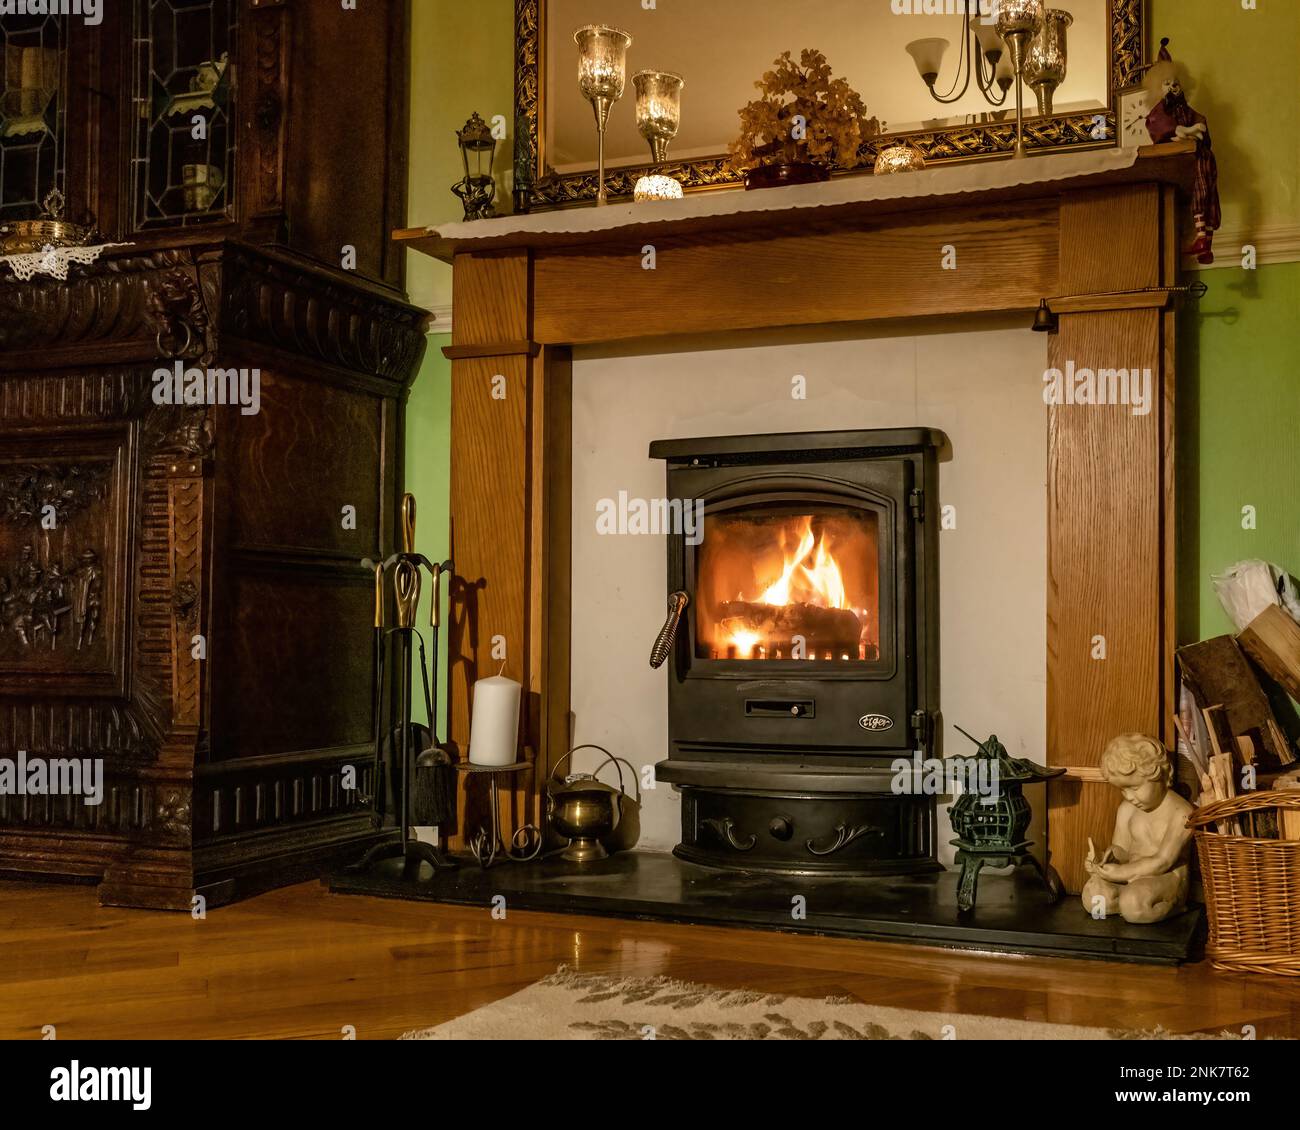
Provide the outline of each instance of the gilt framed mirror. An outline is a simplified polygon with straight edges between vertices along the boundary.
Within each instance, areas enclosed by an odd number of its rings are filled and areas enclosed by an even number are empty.
[[[576,29],[593,24],[617,26],[629,34],[626,90],[609,114],[605,139],[606,189],[610,199],[629,198],[638,179],[651,171],[672,176],[689,192],[738,186],[742,178],[727,154],[740,131],[739,108],[758,96],[755,84],[782,52],[812,48],[825,54],[835,76],[847,78],[881,131],[863,140],[854,172],[870,172],[878,150],[905,137],[930,164],[1009,156],[1016,144],[1015,99],[1007,55],[990,32],[992,0],[761,0],[690,0],[516,0],[516,116],[514,190],[516,210],[542,210],[591,202],[597,197],[597,133],[592,107],[579,91]],[[1069,12],[1066,73],[1044,106],[1028,85],[1024,90],[1024,141],[1031,153],[1115,146],[1118,95],[1140,82],[1147,43],[1146,0],[1048,0],[1048,7]],[[675,72],[684,78],[680,128],[665,163],[654,164],[636,125],[632,76],[644,68]]]

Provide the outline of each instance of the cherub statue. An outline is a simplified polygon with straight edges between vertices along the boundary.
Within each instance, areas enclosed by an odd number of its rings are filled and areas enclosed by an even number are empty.
[[[1123,800],[1117,813],[1112,843],[1098,861],[1092,841],[1085,865],[1090,877],[1082,893],[1083,907],[1091,913],[1097,897],[1103,898],[1106,915],[1118,913],[1127,923],[1148,924],[1162,921],[1185,909],[1189,885],[1191,833],[1185,825],[1193,806],[1172,790],[1173,771],[1168,754],[1159,741],[1136,733],[1114,738],[1102,753],[1101,768],[1105,780],[1122,791]]]
[[[1147,128],[1153,142],[1160,143],[1176,139],[1194,140],[1196,144],[1196,162],[1192,204],[1197,237],[1187,251],[1205,265],[1214,263],[1213,234],[1221,225],[1221,217],[1217,163],[1213,150],[1206,117],[1188,104],[1182,80],[1168,49],[1169,38],[1163,38],[1155,65],[1150,66],[1147,78],[1147,87],[1152,108],[1147,117]]]

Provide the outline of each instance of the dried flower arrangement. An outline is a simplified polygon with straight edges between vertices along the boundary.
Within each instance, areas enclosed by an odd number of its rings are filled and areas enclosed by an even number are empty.
[[[759,166],[811,164],[825,168],[853,168],[862,163],[858,153],[864,139],[879,135],[882,126],[877,118],[869,117],[860,95],[842,78],[833,78],[827,58],[818,50],[804,49],[797,64],[788,50],[775,60],[774,68],[754,84],[764,97],[743,106],[739,112],[742,134],[730,148],[732,166],[741,173]]]

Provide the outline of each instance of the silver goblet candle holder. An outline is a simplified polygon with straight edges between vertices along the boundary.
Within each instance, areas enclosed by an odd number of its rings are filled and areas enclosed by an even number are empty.
[[[619,29],[603,25],[588,25],[575,32],[574,38],[579,50],[579,90],[592,106],[596,121],[598,137],[598,179],[597,206],[608,204],[605,182],[605,135],[612,106],[623,96],[626,80],[626,54],[633,37]]]
[[[681,93],[685,83],[681,76],[670,72],[644,70],[632,76],[636,93],[636,115],[638,131],[650,146],[652,160],[656,165],[666,160],[668,144],[677,136],[681,121]]]
[[[1054,93],[1065,79],[1067,72],[1067,30],[1072,25],[1073,17],[1069,12],[1058,9],[1046,9],[1041,30],[1031,43],[1025,65],[1026,81],[1035,92],[1040,115],[1052,115]]]
[[[997,6],[996,31],[1008,47],[1016,77],[1016,112],[1017,134],[1014,157],[1021,158],[1026,156],[1023,125],[1023,90],[1026,62],[1031,42],[1042,28],[1045,10],[1043,0],[1000,0]]]

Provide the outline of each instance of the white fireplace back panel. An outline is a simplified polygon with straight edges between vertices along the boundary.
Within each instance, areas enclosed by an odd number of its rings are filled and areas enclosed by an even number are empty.
[[[1030,331],[1026,319],[966,322],[962,331],[881,337],[859,328],[814,335],[782,331],[575,350],[573,373],[573,538],[572,701],[577,742],[598,743],[635,765],[644,781],[667,752],[667,675],[648,668],[649,649],[665,617],[666,547],[663,537],[597,533],[597,506],[602,499],[663,497],[666,468],[646,455],[651,440],[709,435],[930,426],[944,430],[952,441],[951,461],[941,463],[941,505],[948,510],[940,542],[941,701],[944,715],[943,749],[952,754],[973,748],[953,728],[954,723],[982,738],[996,732],[1012,754],[1045,762],[1047,411],[1043,394],[1048,339]],[[679,841],[680,798],[667,784],[644,790],[639,848],[670,851]],[[940,859],[950,866],[954,853],[944,800],[939,811]],[[1032,834],[1043,852],[1044,789],[1026,790],[1036,812]],[[799,376],[806,381],[806,399],[795,399]],[[584,752],[575,761],[584,770],[596,765]]]

